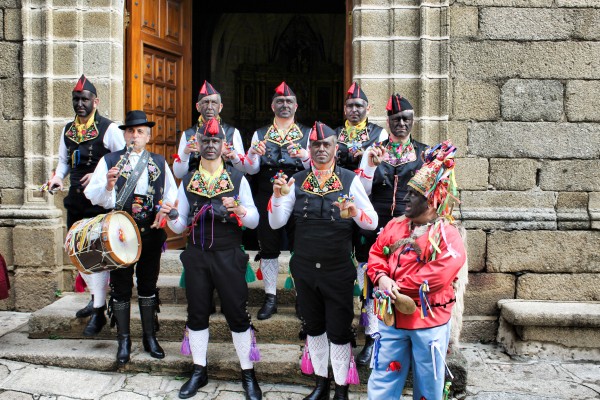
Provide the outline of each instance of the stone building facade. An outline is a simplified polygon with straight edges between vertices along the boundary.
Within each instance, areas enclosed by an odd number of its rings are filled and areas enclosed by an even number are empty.
[[[418,118],[413,135],[430,145],[449,136],[459,148],[457,172],[461,194],[460,215],[469,232],[470,282],[466,300],[464,340],[494,340],[498,316],[498,299],[600,300],[600,263],[597,249],[600,244],[600,172],[600,2],[596,0],[355,0],[349,21],[352,25],[353,78],[362,84],[374,107],[370,120],[385,125],[385,105],[391,92],[400,92],[412,101]],[[43,195],[36,191],[55,165],[60,129],[71,116],[69,93],[81,71],[93,79],[101,96],[100,112],[116,120],[123,119],[124,2],[115,0],[0,0],[0,168],[4,173],[0,177],[0,250],[10,265],[13,288],[10,299],[0,302],[0,309],[33,310],[52,302],[57,290],[69,290],[74,271],[63,258],[62,243],[64,228],[60,207],[63,198]]]

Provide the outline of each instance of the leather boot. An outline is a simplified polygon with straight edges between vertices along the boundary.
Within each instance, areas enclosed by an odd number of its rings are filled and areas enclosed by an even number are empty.
[[[101,332],[102,328],[106,325],[107,321],[105,314],[106,307],[105,305],[99,308],[93,308],[93,312],[86,326],[83,331],[83,336],[94,336]]]
[[[113,299],[112,304],[112,313],[115,319],[117,327],[117,338],[118,342],[117,361],[119,367],[123,367],[126,363],[130,361],[131,348],[130,327],[130,301],[124,301],[120,302]]]
[[[263,305],[259,311],[257,315],[257,320],[263,320],[268,319],[273,315],[271,314],[277,313],[277,296],[273,294],[265,294],[265,299]]]
[[[371,336],[367,335],[365,337],[365,344],[363,348],[356,358],[356,364],[362,366],[369,365],[372,355],[374,343],[374,339]]]
[[[334,393],[333,400],[347,400],[349,399],[348,394],[349,385],[341,385],[335,384],[335,391]]]
[[[246,369],[242,371],[242,385],[245,392],[245,396],[246,400],[262,400],[262,392],[258,384],[255,374],[254,369]]]
[[[157,297],[153,297],[149,298],[138,298],[141,318],[143,334],[143,347],[145,351],[150,353],[151,357],[161,359],[165,357],[164,351],[156,339],[157,311],[158,301]]]
[[[93,305],[94,296],[92,295],[91,294],[91,299],[85,307],[81,309],[76,312],[76,318],[84,318],[90,316],[92,313],[94,308]]]
[[[326,377],[322,377],[317,375],[316,378],[316,384],[314,389],[308,396],[303,399],[305,400],[329,400],[330,388],[330,379]]]
[[[206,366],[203,366],[194,364],[194,369],[192,375],[188,381],[182,386],[179,392],[179,398],[186,399],[192,397],[196,395],[199,389],[207,385],[208,381],[207,370]]]

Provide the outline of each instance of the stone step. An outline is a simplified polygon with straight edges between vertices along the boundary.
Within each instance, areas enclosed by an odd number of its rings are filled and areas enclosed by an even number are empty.
[[[512,355],[520,355],[548,359],[565,360],[600,361],[600,302],[580,302],[572,301],[568,302],[525,300],[499,300],[500,318],[497,341],[502,344],[507,352]]]
[[[160,289],[160,299],[163,304],[187,304],[185,289],[179,286],[180,278],[180,274],[166,274],[161,272],[156,286]],[[296,297],[295,290],[291,289],[284,289],[285,281],[287,278],[287,274],[279,274],[278,278],[277,287],[278,305],[294,306]],[[248,283],[248,305],[251,307],[261,307],[263,303],[265,295],[264,288],[264,282],[258,280]],[[220,305],[220,300],[215,291],[215,302]],[[136,292],[134,289],[134,297],[136,297]]]
[[[118,368],[115,359],[117,344],[115,339],[84,340],[78,339],[28,339],[27,325],[21,329],[4,335],[0,339],[0,358],[4,359],[41,365],[101,371],[114,371]],[[302,352],[300,343],[290,344],[259,343],[261,361],[255,364],[256,374],[260,383],[281,383],[313,385],[314,378],[303,375],[300,370],[299,365]],[[140,336],[132,335],[132,346],[131,361],[118,371],[127,373],[138,372],[146,372],[172,374],[182,377],[182,385],[189,374],[193,364],[191,356],[180,355],[180,342],[160,341],[166,355],[161,361],[153,358],[143,351]],[[211,339],[208,348],[208,372],[211,379],[229,380],[238,382],[240,377],[239,362],[232,342],[218,343]],[[453,351],[447,358],[447,364],[454,376],[453,387],[454,392],[462,393],[466,390],[467,374],[467,362],[460,351]],[[365,392],[370,371],[369,367],[358,367],[361,385],[351,387],[352,392]],[[355,356],[361,348],[355,348]],[[409,376],[407,387],[411,385]]]
[[[83,319],[75,318],[75,312],[86,304],[87,296],[71,294],[65,296],[48,306],[33,313],[29,321],[29,334],[31,338],[59,338],[84,339],[82,332],[87,322],[87,318]],[[267,320],[260,321],[255,318],[258,308],[249,308],[252,318],[252,322],[257,330],[257,340],[272,343],[297,343],[301,322],[296,318],[293,307],[281,307],[273,317]],[[156,336],[162,340],[181,341],[187,317],[187,309],[185,305],[163,304],[159,316],[160,330]],[[210,316],[210,337],[213,342],[231,342],[231,334],[224,315],[218,312]],[[135,336],[141,336],[141,325],[138,306],[136,302],[132,302],[131,311],[131,333]],[[111,329],[108,323],[96,338],[114,338],[116,334],[116,327]]]
[[[161,256],[161,273],[168,274],[180,274],[183,268],[179,257],[182,251],[182,250],[166,250]],[[279,272],[282,274],[288,274],[290,255],[290,251],[282,251],[278,259],[279,261]],[[260,265],[260,262],[254,261],[257,251],[249,250],[245,252],[249,255],[249,259],[253,269],[256,272]]]

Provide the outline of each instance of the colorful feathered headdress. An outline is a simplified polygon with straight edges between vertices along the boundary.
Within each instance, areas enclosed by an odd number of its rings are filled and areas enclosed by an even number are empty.
[[[409,186],[426,197],[429,205],[435,209],[439,215],[452,220],[452,211],[455,204],[459,203],[458,194],[454,171],[455,161],[454,156],[457,150],[449,139],[426,150],[423,154],[424,164],[411,179],[408,183]]]

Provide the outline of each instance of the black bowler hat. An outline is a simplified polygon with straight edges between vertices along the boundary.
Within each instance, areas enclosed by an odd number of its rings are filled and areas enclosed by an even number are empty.
[[[118,126],[119,129],[124,130],[130,127],[140,126],[144,126],[153,127],[156,123],[152,121],[148,121],[147,117],[145,112],[140,110],[132,110],[127,113],[125,121],[123,125]]]

